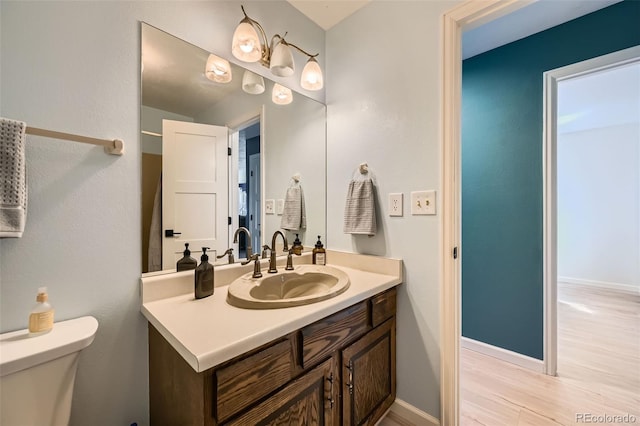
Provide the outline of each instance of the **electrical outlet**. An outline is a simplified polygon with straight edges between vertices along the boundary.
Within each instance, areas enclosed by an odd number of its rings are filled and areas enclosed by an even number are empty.
[[[417,191],[411,192],[411,215],[436,215],[436,193],[434,189],[429,191]]]
[[[403,216],[403,193],[389,193],[389,216]]]
[[[277,215],[283,215],[284,207],[284,199],[278,199],[276,203],[276,211]]]
[[[274,214],[275,208],[275,200],[273,199],[269,199],[265,200],[265,213],[268,214]]]

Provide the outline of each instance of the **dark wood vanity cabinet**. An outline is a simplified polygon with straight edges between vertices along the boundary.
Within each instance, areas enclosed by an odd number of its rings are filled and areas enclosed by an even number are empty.
[[[396,388],[395,375],[396,369],[395,328],[396,290],[393,288],[201,373],[196,373],[159,333],[153,326],[149,324],[149,355],[150,417],[153,425],[374,425],[394,401]]]

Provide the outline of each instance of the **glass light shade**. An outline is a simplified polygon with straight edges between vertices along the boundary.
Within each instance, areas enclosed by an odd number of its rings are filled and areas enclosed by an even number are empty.
[[[250,71],[245,70],[242,81],[242,88],[244,92],[255,95],[263,93],[265,90],[265,83],[263,77],[256,74]]]
[[[318,63],[314,58],[310,58],[303,69],[301,76],[301,87],[307,90],[313,90],[311,91],[320,90],[323,88],[323,77],[321,69]]]
[[[245,62],[256,62],[260,60],[262,56],[262,48],[258,34],[255,28],[248,18],[244,18],[240,23],[235,30],[232,41],[232,54],[238,59]]]
[[[292,92],[290,89],[283,86],[275,82],[272,93],[272,100],[275,104],[282,105],[286,105],[291,103],[293,99]]]
[[[292,53],[290,47],[281,41],[274,47],[270,61],[270,69],[273,74],[277,76],[286,77],[293,75],[294,71],[294,62]]]
[[[205,72],[206,77],[210,80],[220,83],[229,83],[232,79],[232,73],[230,65],[228,61],[213,54],[210,54],[206,63]]]

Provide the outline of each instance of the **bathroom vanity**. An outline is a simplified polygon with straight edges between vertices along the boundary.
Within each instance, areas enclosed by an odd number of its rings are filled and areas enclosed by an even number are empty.
[[[149,321],[149,379],[151,424],[156,425],[225,425],[288,424],[328,425],[375,424],[395,400],[395,339],[396,287],[402,280],[402,262],[398,260],[329,251],[328,255],[333,267],[343,270],[351,280],[350,289],[333,298],[308,305],[277,309],[241,309],[226,303],[228,285],[216,287],[213,297],[196,301],[191,294],[179,294],[181,289],[192,288],[192,277],[185,273],[142,278],[143,299],[142,312]],[[228,283],[248,270],[233,266],[219,271],[220,279]],[[309,262],[304,255],[299,262]]]

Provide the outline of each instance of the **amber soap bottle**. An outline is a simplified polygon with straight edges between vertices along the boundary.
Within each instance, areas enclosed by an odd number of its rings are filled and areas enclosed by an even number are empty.
[[[318,239],[312,252],[312,262],[313,264],[322,265],[326,265],[326,251],[320,239],[320,236],[318,236]]]

